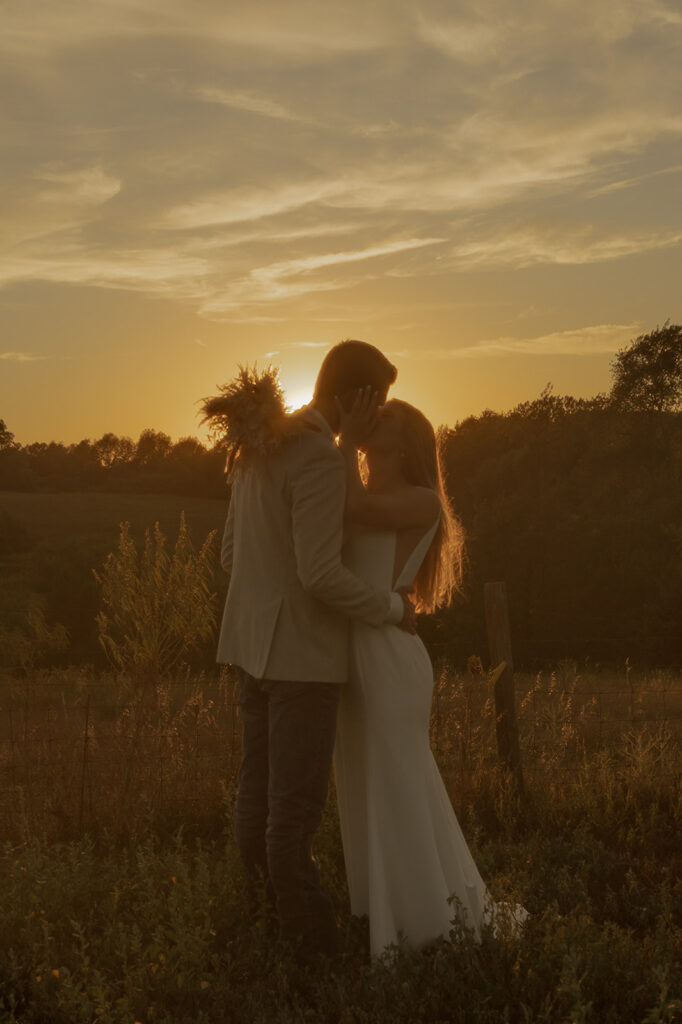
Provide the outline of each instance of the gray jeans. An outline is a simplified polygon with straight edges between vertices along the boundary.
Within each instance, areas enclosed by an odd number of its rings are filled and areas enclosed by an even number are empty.
[[[295,945],[303,959],[311,959],[319,952],[333,957],[338,951],[337,929],[331,899],[320,883],[319,873],[312,855],[312,840],[320,823],[326,799],[334,745],[340,685],[329,683],[303,683],[257,679],[243,672],[239,700],[242,723],[243,749],[235,817],[236,840],[248,875],[269,877],[275,896],[282,937]]]

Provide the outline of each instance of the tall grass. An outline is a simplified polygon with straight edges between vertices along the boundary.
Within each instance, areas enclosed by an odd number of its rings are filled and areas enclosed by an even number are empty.
[[[88,834],[91,838],[120,843],[151,833],[168,835],[181,827],[196,834],[224,828],[225,807],[235,784],[241,754],[234,677],[227,671],[215,679],[179,673],[151,687],[126,674],[94,674],[81,669],[45,671],[26,678],[0,677],[0,806],[6,837],[22,841],[36,836],[63,841]]]
[[[231,833],[231,807],[239,755],[233,679],[177,678],[157,687],[138,729],[131,718],[140,706],[125,679],[71,672],[0,681],[2,808],[6,839],[0,858],[4,882],[0,895],[0,1020],[28,1022],[290,1022],[590,1022],[611,1024],[682,1020],[682,753],[673,722],[647,722],[627,701],[606,699],[623,688],[623,677],[583,676],[570,664],[537,676],[519,676],[519,716],[528,801],[522,813],[496,762],[493,713],[487,677],[473,663],[465,674],[438,665],[432,729],[433,748],[473,853],[495,897],[524,903],[532,916],[518,940],[486,934],[480,946],[454,925],[451,936],[423,951],[391,950],[382,960],[369,963],[361,924],[350,918],[333,789],[315,850],[346,938],[342,961],[335,971],[300,972],[277,942],[268,914],[247,904]],[[670,708],[681,691],[679,678],[655,676],[628,681],[640,694],[665,687]],[[603,691],[601,737],[597,728],[594,693]],[[8,734],[8,708],[13,708],[13,741]],[[606,707],[618,729],[607,729]]]

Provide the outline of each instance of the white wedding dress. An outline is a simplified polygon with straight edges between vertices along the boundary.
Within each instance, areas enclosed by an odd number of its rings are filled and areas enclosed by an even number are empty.
[[[352,914],[369,916],[371,953],[375,955],[404,939],[413,948],[449,934],[455,915],[479,937],[482,922],[494,913],[494,907],[465,841],[429,746],[429,725],[433,680],[431,660],[421,640],[393,626],[375,627],[353,619],[351,630],[351,674],[348,684],[342,688],[334,758],[334,770],[344,854]],[[354,573],[382,590],[412,585],[436,531],[436,523],[416,546],[394,585],[395,532],[353,528],[347,542],[343,561]]]

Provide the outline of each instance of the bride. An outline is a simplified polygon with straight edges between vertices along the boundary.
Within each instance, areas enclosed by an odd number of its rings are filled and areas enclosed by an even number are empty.
[[[494,918],[495,908],[466,843],[429,746],[429,721],[434,672],[422,640],[391,626],[375,627],[354,619],[351,628],[351,676],[342,693],[338,716],[334,766],[343,848],[353,915],[369,917],[371,953],[377,955],[402,940],[416,948],[449,933],[455,916],[479,938],[483,922]],[[347,520],[351,523],[343,561],[354,572],[378,588],[413,587],[417,611],[429,612],[448,601],[461,576],[461,535],[445,494],[433,427],[419,409],[395,399],[378,408],[376,395],[366,388],[348,413],[337,401],[341,424],[341,447],[347,466]],[[358,459],[360,445],[366,460],[367,484],[363,484]],[[518,907],[513,915],[521,921],[526,913]]]

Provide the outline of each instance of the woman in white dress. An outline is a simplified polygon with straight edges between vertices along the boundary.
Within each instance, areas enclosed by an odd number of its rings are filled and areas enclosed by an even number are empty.
[[[351,677],[341,693],[334,765],[343,846],[352,914],[369,916],[371,953],[377,955],[402,940],[415,948],[449,934],[455,915],[479,937],[482,924],[495,910],[466,843],[430,749],[429,724],[434,671],[422,640],[390,625],[377,628],[355,620],[351,624]],[[349,568],[378,588],[412,588],[418,611],[429,612],[448,601],[461,576],[461,532],[451,512],[444,489],[433,428],[425,415],[406,403],[394,399],[378,410],[376,396],[364,391],[348,414],[338,405],[342,420],[342,447],[348,470],[347,518],[350,524],[345,560]],[[368,479],[364,485],[358,465],[358,445],[363,444]]]

